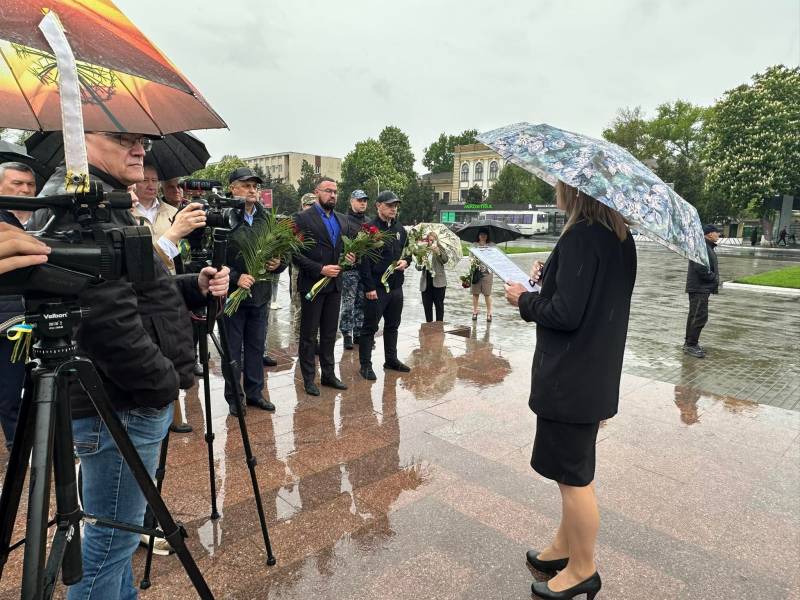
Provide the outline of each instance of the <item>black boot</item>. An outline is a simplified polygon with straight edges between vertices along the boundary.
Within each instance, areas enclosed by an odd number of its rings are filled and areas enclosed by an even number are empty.
[[[343,338],[344,340],[344,348],[348,350],[350,350],[354,348],[353,337],[349,334],[344,334]]]

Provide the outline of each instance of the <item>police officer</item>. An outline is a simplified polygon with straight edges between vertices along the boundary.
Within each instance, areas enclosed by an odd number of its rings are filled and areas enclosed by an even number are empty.
[[[363,322],[364,312],[364,290],[360,283],[360,277],[358,271],[354,269],[342,273],[342,300],[340,320],[340,330],[343,336],[345,349],[352,349],[354,342],[358,340]],[[366,223],[366,212],[368,196],[362,189],[355,189],[350,196],[350,207],[347,212],[347,216],[352,226],[352,230],[356,232]]]
[[[378,195],[376,202],[377,217],[369,223],[390,236],[383,246],[380,259],[376,262],[365,260],[360,261],[359,270],[361,281],[365,291],[364,321],[359,342],[360,375],[368,380],[375,380],[376,376],[372,367],[372,347],[380,319],[384,318],[384,368],[402,372],[409,372],[411,368],[399,361],[397,354],[398,329],[400,324],[403,305],[403,292],[404,272],[411,262],[411,256],[401,256],[406,245],[407,235],[405,230],[396,220],[400,200],[394,192],[387,190]],[[387,278],[386,287],[380,280],[392,263],[396,263],[395,271]]]

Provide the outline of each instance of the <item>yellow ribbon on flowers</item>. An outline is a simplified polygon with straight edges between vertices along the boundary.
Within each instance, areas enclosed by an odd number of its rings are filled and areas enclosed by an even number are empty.
[[[305,295],[305,299],[312,302],[319,292],[330,282],[331,278],[327,276],[325,276],[314,284],[309,292]]]
[[[11,358],[11,362],[26,361],[29,353],[32,336],[32,326],[24,323],[11,327],[6,334],[9,341],[14,342]]]
[[[393,261],[388,267],[382,276],[380,281],[384,286],[386,292],[389,293],[390,287],[388,282],[388,278],[393,274],[397,267],[397,261]]]

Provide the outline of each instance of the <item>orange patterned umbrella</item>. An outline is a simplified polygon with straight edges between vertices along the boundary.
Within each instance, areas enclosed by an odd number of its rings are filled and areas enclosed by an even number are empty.
[[[108,0],[3,0],[0,4],[0,126],[32,130],[62,130],[56,61],[38,25],[46,11],[51,10],[58,15],[77,63],[85,130],[131,132],[155,135],[188,130],[226,127],[225,123],[194,87],[162,53]]]

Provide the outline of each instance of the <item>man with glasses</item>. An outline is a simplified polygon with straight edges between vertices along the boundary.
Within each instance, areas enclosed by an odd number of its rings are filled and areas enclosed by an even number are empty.
[[[224,297],[228,288],[228,268],[219,271],[207,266],[198,274],[172,277],[157,256],[153,253],[154,281],[133,284],[124,279],[103,281],[90,285],[77,297],[80,304],[90,309],[76,329],[75,340],[79,353],[93,361],[112,406],[150,476],[154,477],[160,447],[173,416],[171,404],[178,396],[179,389],[194,385],[191,329],[188,309],[204,307],[207,293]],[[80,386],[70,386],[73,437],[82,472],[83,509],[88,513],[136,525],[143,523],[146,501],[105,426]],[[139,535],[85,522],[82,543],[83,579],[68,589],[67,599],[115,599],[136,597],[130,560],[139,543]],[[144,179],[143,160],[152,141],[142,135],[87,133],[85,138],[90,177],[106,191],[123,190]],[[66,167],[61,164],[44,186],[41,195],[65,194]],[[137,223],[129,210],[111,210],[110,219],[113,225],[131,226]],[[51,216],[49,209],[38,209],[31,218],[33,228],[40,228]],[[73,214],[67,214],[55,225],[60,229],[76,227]],[[175,301],[180,292],[184,302]]]
[[[319,331],[321,384],[340,390],[348,389],[334,373],[334,347],[339,316],[342,285],[340,261],[344,248],[342,235],[352,236],[351,226],[346,216],[335,211],[337,188],[336,182],[332,178],[322,177],[314,190],[317,201],[312,207],[296,215],[296,224],[306,235],[315,241],[312,247],[295,256],[295,264],[299,267],[298,288],[301,298],[301,313],[299,359],[305,392],[313,396],[320,396],[320,391],[316,384],[315,343]],[[313,300],[307,300],[305,296],[322,276],[333,278],[317,295]],[[346,259],[355,263],[355,256],[347,254]]]
[[[226,264],[231,268],[230,294],[239,287],[250,291],[250,296],[241,303],[235,313],[224,317],[228,335],[229,353],[242,366],[243,384],[246,404],[271,412],[275,410],[274,404],[263,398],[264,380],[263,358],[265,351],[267,327],[267,311],[271,297],[271,281],[256,282],[255,278],[246,272],[246,266],[241,251],[242,245],[255,243],[258,227],[266,222],[266,212],[258,200],[259,186],[263,181],[247,167],[239,167],[229,174],[229,189],[232,196],[244,199],[245,203],[241,222],[230,232]],[[225,397],[229,405],[229,415],[238,416],[239,405],[233,387],[225,381]],[[266,270],[277,274],[286,268],[277,258],[266,263]]]
[[[364,290],[360,283],[360,276],[355,268],[342,273],[342,299],[340,325],[340,330],[343,336],[344,348],[349,350],[354,348],[354,341],[359,339],[364,315]],[[357,232],[366,222],[366,212],[368,200],[368,196],[362,189],[355,189],[350,196],[350,206],[347,215],[351,228]]]

